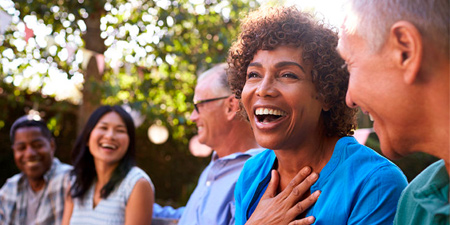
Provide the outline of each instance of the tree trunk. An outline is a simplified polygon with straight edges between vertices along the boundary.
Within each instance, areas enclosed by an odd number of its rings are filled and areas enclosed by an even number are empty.
[[[103,9],[97,10],[89,15],[89,16],[85,21],[87,29],[85,35],[84,33],[83,38],[85,45],[85,49],[96,53],[92,54],[87,66],[84,72],[84,84],[82,92],[83,97],[82,102],[79,108],[77,129],[79,134],[82,129],[87,121],[92,112],[99,106],[101,102],[102,90],[102,78],[103,74],[98,70],[97,60],[96,62],[95,54],[104,54],[106,47],[103,40],[100,36],[101,31],[100,28],[100,17],[104,14],[104,10]]]

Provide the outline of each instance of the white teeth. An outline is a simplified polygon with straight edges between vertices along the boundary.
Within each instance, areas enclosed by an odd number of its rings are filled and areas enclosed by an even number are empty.
[[[369,117],[370,121],[374,121],[374,120],[371,114],[369,114]]]
[[[26,164],[26,166],[33,166],[39,163],[37,162],[39,161],[27,161]]]
[[[101,147],[105,148],[116,149],[116,146],[115,146],[111,144],[108,144],[104,143],[100,145],[102,146]]]
[[[270,115],[283,116],[287,114],[283,111],[275,109],[263,108],[259,108],[255,110],[255,115]]]

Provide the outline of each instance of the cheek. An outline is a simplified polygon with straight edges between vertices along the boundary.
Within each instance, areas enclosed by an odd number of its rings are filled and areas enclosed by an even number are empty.
[[[95,129],[94,129],[91,133],[88,140],[88,147],[89,147],[93,146],[96,142],[98,138],[99,134]]]
[[[242,92],[242,97],[241,101],[245,109],[248,113],[251,107],[251,101],[252,91],[250,86],[249,85],[245,85]]]
[[[121,143],[125,150],[128,149],[130,140],[129,139],[128,135],[127,134],[123,134],[125,135],[122,135],[119,137],[121,141]]]
[[[24,154],[18,153],[14,153],[14,159],[17,165],[20,165],[20,161],[23,155]]]

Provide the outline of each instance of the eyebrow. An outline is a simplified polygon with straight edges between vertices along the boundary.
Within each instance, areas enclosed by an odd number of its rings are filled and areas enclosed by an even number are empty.
[[[274,67],[279,68],[287,66],[293,66],[291,65],[299,67],[305,74],[306,72],[304,68],[304,67],[299,64],[295,62],[289,61],[281,61],[283,62],[279,62],[274,65],[276,66]],[[252,62],[254,63],[250,63],[248,67],[252,66],[257,67],[262,67],[262,64],[258,62]]]
[[[283,61],[278,63],[274,66],[277,68],[288,66],[292,66],[291,65],[299,67],[304,73],[306,73],[305,69],[299,64],[295,62],[287,61]]]
[[[110,125],[110,123],[105,122],[101,122],[100,120],[99,124],[106,125]],[[122,124],[120,124],[115,127],[125,127],[126,129],[126,125]]]
[[[29,142],[32,143],[32,144],[38,142],[46,142],[44,141],[49,140],[44,137],[38,137],[34,139]],[[11,145],[22,145],[28,143],[25,141],[21,141],[17,142],[15,142]]]

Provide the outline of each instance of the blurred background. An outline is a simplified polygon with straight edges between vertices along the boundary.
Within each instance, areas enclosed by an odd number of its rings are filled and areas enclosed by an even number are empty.
[[[9,136],[9,130],[14,120],[25,114],[39,116],[46,120],[56,139],[57,145],[56,155],[61,161],[70,163],[70,152],[79,131],[93,110],[101,104],[122,104],[133,117],[137,127],[137,165],[148,173],[156,187],[156,201],[164,205],[181,206],[185,204],[197,183],[198,176],[210,160],[210,151],[192,140],[196,133],[195,125],[188,119],[193,107],[192,99],[197,75],[215,64],[226,61],[228,49],[239,31],[239,19],[251,10],[264,4],[296,5],[305,10],[317,12],[317,17],[338,27],[342,17],[340,5],[341,1],[322,0],[314,1],[200,0],[129,0],[98,0],[94,1],[80,0],[0,0],[0,108],[0,185],[18,171],[14,163]],[[410,180],[437,158],[420,153],[395,161]],[[377,135],[369,129],[362,131],[362,142],[380,153]],[[366,115],[358,114],[359,128],[372,128],[372,123]]]

